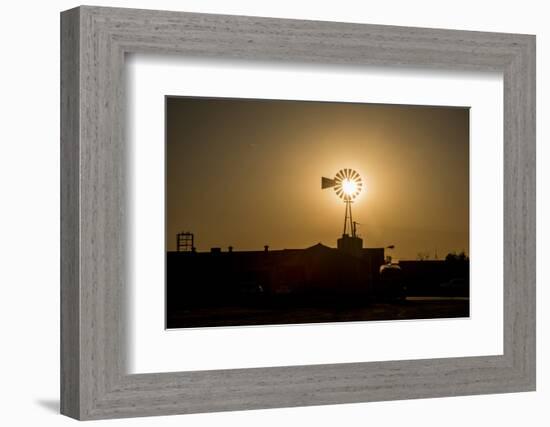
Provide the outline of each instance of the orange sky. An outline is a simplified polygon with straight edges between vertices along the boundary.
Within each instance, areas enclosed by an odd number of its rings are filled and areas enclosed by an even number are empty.
[[[353,205],[353,216],[366,248],[396,245],[393,254],[396,259],[416,259],[420,252],[443,258],[450,251],[469,251],[469,108],[401,106],[344,103],[166,97],[166,234],[167,250],[175,250],[176,232],[184,230],[194,231],[197,250],[231,246],[236,250],[262,250],[265,244],[274,249],[307,247],[320,242],[334,248],[343,228],[344,204],[331,189],[320,190],[321,176],[332,177],[342,168],[353,168],[361,174],[365,187]]]

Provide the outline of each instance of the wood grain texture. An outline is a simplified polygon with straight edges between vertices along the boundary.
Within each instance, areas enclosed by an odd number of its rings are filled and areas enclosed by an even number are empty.
[[[61,21],[61,78],[62,98],[60,115],[61,119],[61,134],[60,161],[62,166],[61,175],[61,240],[60,244],[61,250],[61,335],[60,344],[61,366],[60,375],[61,397],[61,412],[73,417],[78,417],[80,413],[80,384],[79,380],[80,364],[79,325],[79,298],[79,205],[79,98],[80,94],[79,79],[79,10],[71,10],[64,14]]]
[[[94,419],[312,405],[535,390],[535,37],[527,35],[491,33],[217,15],[91,7],[85,6],[62,13],[62,155],[62,370],[61,387],[62,413],[78,419]],[[126,53],[177,54],[186,56],[343,65],[350,67],[380,65],[457,70],[501,71],[504,76],[504,355],[494,356],[206,371],[128,375],[125,368],[125,298],[128,278],[126,216],[126,166],[124,57]]]

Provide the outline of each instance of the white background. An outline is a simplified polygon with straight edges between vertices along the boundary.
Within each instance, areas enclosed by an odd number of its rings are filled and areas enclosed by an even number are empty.
[[[78,5],[70,1],[14,2],[3,4],[1,34],[3,43],[0,85],[1,124],[0,179],[2,202],[0,213],[0,324],[2,328],[2,349],[0,356],[3,369],[0,384],[1,420],[4,425],[67,425],[73,421],[58,415],[59,353],[59,31],[59,11]],[[542,143],[548,139],[548,124],[542,120],[550,115],[547,77],[550,73],[548,13],[544,9],[544,1],[463,1],[459,2],[417,1],[356,2],[341,0],[337,2],[301,1],[264,1],[224,0],[158,1],[112,1],[95,3],[103,5],[296,18],[493,31],[537,33],[538,111],[538,257],[541,267],[548,256],[548,223],[539,220],[549,216],[548,170],[541,167],[549,162],[549,148]],[[549,279],[548,271],[538,267],[538,392],[532,393],[446,398],[196,415],[108,421],[103,423],[111,425],[179,425],[198,426],[237,425],[241,426],[272,425],[356,425],[459,426],[485,424],[500,426],[532,425],[545,426],[549,425],[550,379],[547,359],[550,340],[547,327],[549,294],[544,285]]]
[[[299,66],[243,61],[210,61],[147,55],[133,55],[127,59],[128,95],[128,143],[130,147],[131,191],[129,215],[131,241],[129,254],[131,277],[129,282],[130,372],[135,373],[319,364],[502,354],[502,235],[503,219],[502,75],[498,73],[403,70],[398,71],[382,67],[363,67],[360,72],[339,67]],[[470,196],[471,318],[398,321],[187,329],[164,331],[164,294],[160,285],[164,280],[164,216],[164,171],[165,99],[166,94],[278,99],[296,99],[403,104],[470,106]]]

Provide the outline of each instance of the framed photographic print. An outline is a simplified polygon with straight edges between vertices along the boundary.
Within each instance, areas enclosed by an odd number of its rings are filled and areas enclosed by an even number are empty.
[[[61,13],[62,208],[61,412],[79,420],[523,391],[535,389],[535,36],[94,7],[84,6]]]
[[[469,108],[437,107],[302,101],[182,97],[166,97],[166,328],[316,323],[329,322],[469,317]],[[325,169],[331,177],[320,177]],[[400,185],[408,182],[416,189]]]

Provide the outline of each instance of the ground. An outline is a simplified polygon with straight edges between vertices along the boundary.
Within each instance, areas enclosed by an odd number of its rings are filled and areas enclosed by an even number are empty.
[[[362,305],[321,305],[309,307],[305,305],[281,306],[272,307],[234,306],[202,307],[172,312],[168,320],[168,328],[253,325],[320,323],[355,321],[392,320],[469,317],[469,299],[457,297],[409,297],[405,300],[397,302],[373,302]]]

